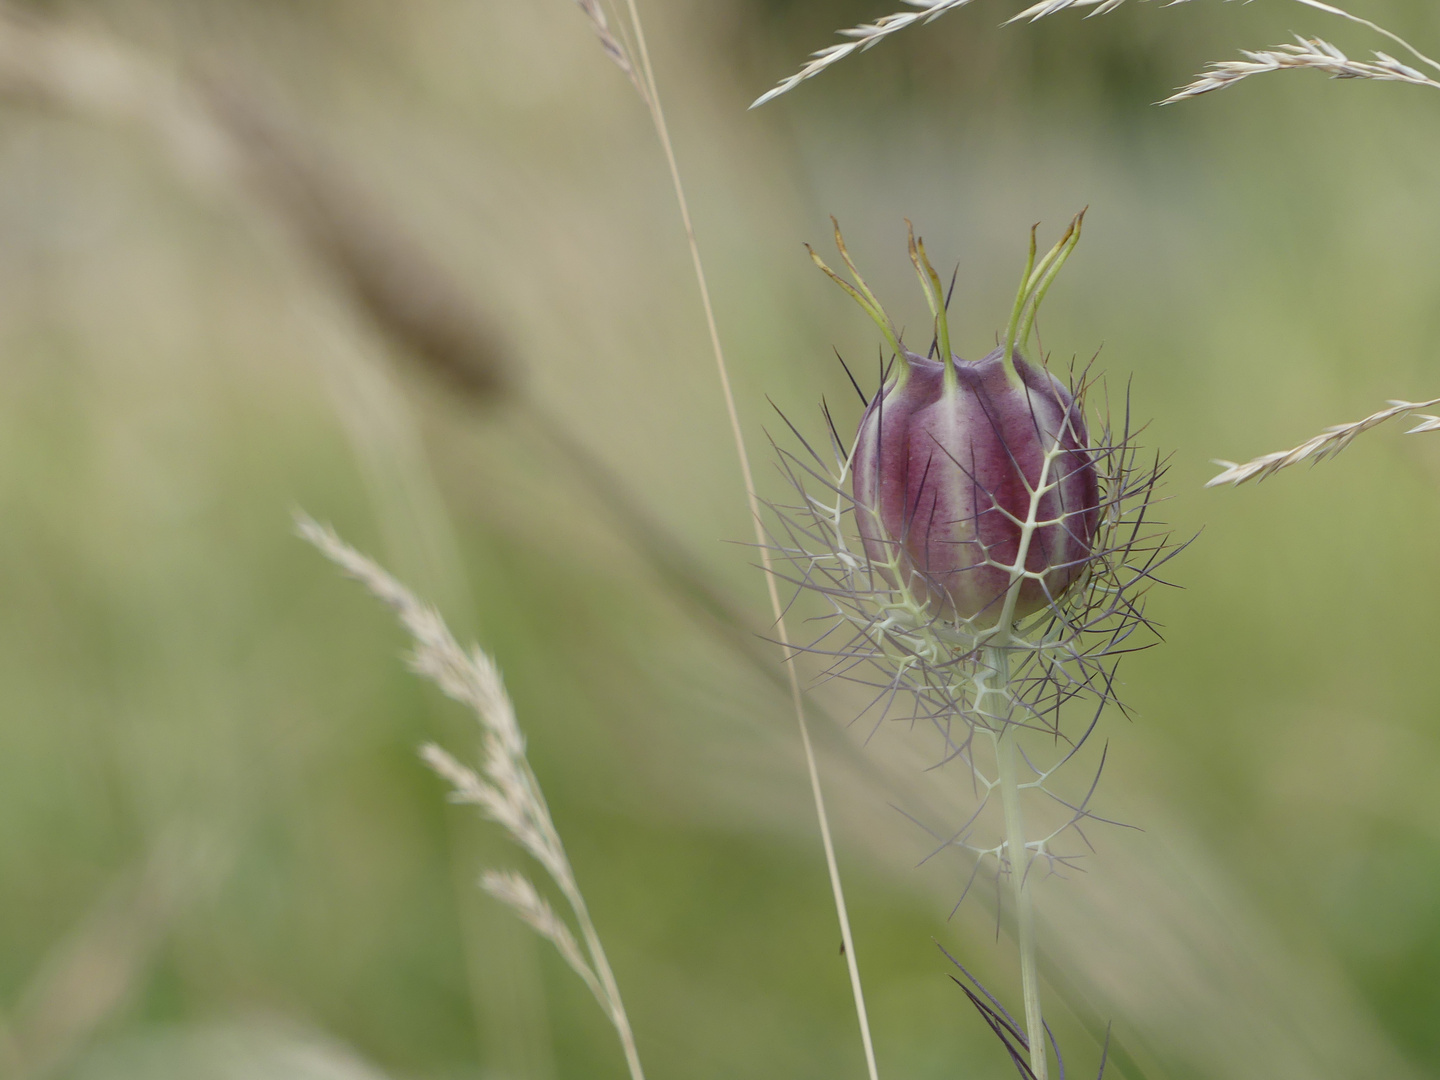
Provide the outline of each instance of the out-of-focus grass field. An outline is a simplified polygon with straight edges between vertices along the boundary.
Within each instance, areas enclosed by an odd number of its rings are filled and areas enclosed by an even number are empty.
[[[656,1079],[861,1077],[863,1065],[793,718],[776,683],[666,589],[619,532],[604,500],[507,399],[477,408],[395,352],[243,190],[184,171],[142,128],[8,97],[0,107],[0,991],[16,1076],[114,1078],[591,1078],[623,1075],[612,1033],[572,973],[473,885],[482,866],[525,864],[493,828],[452,806],[413,752],[424,739],[473,752],[469,719],[404,671],[391,619],[290,534],[300,506],[387,562],[500,659],[555,815],[618,973],[649,1071]],[[1049,237],[1088,204],[1085,239],[1049,298],[1041,332],[1054,364],[1093,354],[1173,463],[1164,515],[1192,544],[1151,604],[1167,640],[1123,669],[1134,720],[1106,718],[1109,757],[1096,808],[1141,829],[1096,828],[1085,873],[1041,887],[1046,954],[1151,1078],[1414,1078],[1440,1073],[1440,438],[1382,428],[1330,463],[1238,490],[1203,491],[1213,457],[1248,459],[1404,398],[1440,395],[1440,94],[1282,72],[1176,108],[1151,106],[1211,59],[1317,32],[1363,56],[1371,38],[1294,3],[1131,5],[1102,18],[997,28],[1014,7],[987,1],[890,40],[753,114],[745,105],[843,27],[884,13],[875,4],[718,0],[642,6],[762,488],[782,495],[763,437],[781,427],[765,398],[817,434],[821,396],[852,426],[860,411],[831,347],[873,374],[874,328],[809,265],[802,241],[826,251],[833,212],[877,293],[914,328],[926,322],[903,244],[907,216],[957,283],[951,321],[963,356],[987,351],[1008,312],[1032,221]],[[565,0],[56,1],[35,10],[114,37],[169,66],[239,73],[453,274],[497,330],[523,391],[608,465],[764,635],[765,595],[683,237],[645,111]],[[983,894],[949,915],[969,870],[960,861],[919,863],[929,839],[900,813],[920,789],[964,807],[963,784],[906,771],[906,731],[850,728],[817,720],[883,1076],[911,1079],[1005,1076],[1010,1067],[948,976],[940,941],[1009,1001],[1019,999],[1011,948]],[[1355,11],[1440,49],[1440,13],[1422,0],[1354,0]],[[1050,1009],[1075,1074],[1092,1074],[1099,1049],[1054,995]],[[860,699],[833,685],[817,697],[843,723]],[[45,1049],[49,1073],[14,1064]]]

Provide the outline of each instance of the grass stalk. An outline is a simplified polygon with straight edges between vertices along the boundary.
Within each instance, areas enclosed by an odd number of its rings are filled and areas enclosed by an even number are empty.
[[[563,872],[555,875],[555,880],[571,909],[581,933],[592,969],[601,986],[611,1019],[621,1045],[632,1080],[645,1080],[637,1047],[616,979],[584,898],[567,862],[562,868]],[[551,841],[558,849],[562,845],[559,836],[547,819],[546,823]]]
[[[790,692],[806,763],[807,773],[819,826],[836,913],[839,923],[869,1079],[878,1080],[878,1072],[854,943],[816,758],[811,739],[800,682],[762,519],[750,461],[692,219],[659,94],[636,0],[625,0],[635,43],[640,88],[665,156],[685,234],[705,316],[708,334],[746,493],[756,541],[762,560],[776,633],[784,652]]]

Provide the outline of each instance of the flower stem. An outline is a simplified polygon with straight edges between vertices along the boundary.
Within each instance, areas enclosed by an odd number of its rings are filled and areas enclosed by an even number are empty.
[[[994,736],[1005,827],[1005,848],[1009,869],[1015,910],[1030,1068],[1036,1080],[1048,1080],[1046,1040],[1041,1007],[1033,905],[1028,874],[1030,863],[1021,803],[1017,745],[1020,725],[1007,716],[1008,707],[1001,714],[989,713],[1000,723]],[[1008,697],[1009,659],[1005,648],[986,648],[986,666],[993,675],[987,679],[986,694]]]

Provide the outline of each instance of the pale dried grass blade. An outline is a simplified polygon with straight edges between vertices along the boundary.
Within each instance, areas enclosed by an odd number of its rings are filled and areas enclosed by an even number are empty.
[[[1316,70],[1336,78],[1354,78],[1407,83],[1440,89],[1440,82],[1382,52],[1374,52],[1372,61],[1353,60],[1331,43],[1319,38],[1297,37],[1297,44],[1283,44],[1267,50],[1241,50],[1245,60],[1213,62],[1189,84],[1160,103],[1169,104],[1228,87],[1250,76],[1279,70]]]
[[[1320,11],[1337,16],[1365,27],[1387,38],[1400,46],[1427,65],[1440,71],[1440,63],[1424,54],[1402,37],[1370,20],[1360,17],[1333,5],[1317,0],[1296,0],[1296,2]]]
[[[1273,71],[1305,69],[1318,70],[1335,78],[1355,78],[1397,82],[1440,88],[1440,82],[1383,52],[1375,51],[1372,60],[1353,60],[1334,45],[1320,38],[1297,36],[1297,43],[1280,45],[1270,49],[1242,51],[1243,60],[1213,62],[1190,83],[1159,103],[1169,104],[1228,87],[1250,76]],[[1019,21],[1034,21],[1067,10],[1092,7],[1091,16],[1107,13],[1120,6],[1125,0],[1041,0],[1007,20],[1004,26]],[[1440,71],[1440,63],[1423,53],[1402,37],[1372,21],[1320,0],[1295,0],[1300,4],[1363,26],[1399,45],[1423,64]],[[1190,0],[1170,0],[1169,6]]]
[[[1440,63],[1421,52],[1412,44],[1399,35],[1372,21],[1321,0],[1294,0],[1299,4],[1346,20],[1364,27],[1390,40],[1430,67],[1440,70]],[[1003,25],[1021,21],[1033,21],[1066,10],[1084,7],[1095,7],[1090,16],[1105,14],[1121,6],[1126,0],[1042,0],[1007,20]],[[1190,0],[1170,0],[1162,6],[1168,7],[1190,2]]]
[[[427,743],[420,748],[420,757],[433,771],[452,786],[450,801],[461,804],[484,805],[489,787],[475,771],[464,765],[438,745]]]
[[[453,785],[452,800],[474,805],[499,824],[558,881],[573,886],[573,876],[536,781],[525,757],[526,744],[494,661],[477,648],[466,652],[456,641],[436,609],[425,604],[377,564],[347,545],[330,529],[297,514],[297,532],[395,612],[414,643],[408,659],[412,670],[436,684],[447,696],[472,708],[483,735],[485,779],[433,744],[422,747],[421,756],[431,768]]]
[[[527,878],[517,872],[486,870],[481,879],[481,885],[484,890],[509,907],[525,922],[543,937],[551,942],[568,965],[581,977],[604,1009],[609,1007],[602,986],[587,962],[578,943],[568,927]]]
[[[427,744],[420,749],[420,756],[435,772],[452,784],[451,802],[477,806],[486,817],[505,828],[511,837],[553,875],[563,872],[563,855],[550,840],[542,812],[528,795],[523,765],[506,764],[503,760],[487,760],[487,772],[498,781],[493,786],[438,746]]]
[[[1094,7],[1087,17],[1105,14],[1120,6],[1125,0],[1043,0],[1006,20],[1002,25],[1008,25],[1021,21],[1034,21],[1065,10],[1086,7]],[[1172,0],[1172,2],[1186,2],[1186,0]]]
[[[1332,426],[1322,433],[1292,449],[1263,455],[1243,464],[1220,460],[1213,462],[1225,470],[1206,483],[1207,488],[1225,485],[1237,486],[1251,480],[1263,480],[1283,469],[1307,460],[1317,463],[1342,451],[1360,434],[1393,419],[1440,403],[1439,398],[1424,402],[1390,401],[1386,408],[1358,421]],[[1426,422],[1412,429],[1411,433],[1429,430],[1440,430],[1440,417],[1422,417]]]
[[[415,644],[410,660],[415,671],[437,684],[447,695],[473,709],[487,734],[493,735],[507,755],[524,756],[525,745],[498,671],[489,657],[476,648],[467,654],[451,635],[439,612],[419,599],[378,564],[347,545],[333,530],[300,513],[296,515],[296,531],[348,575],[363,584],[373,595],[393,610]]]
[[[1419,418],[1422,422],[1406,432],[1407,434],[1411,434],[1434,431],[1440,431],[1440,417],[1422,414]]]
[[[577,5],[586,16],[603,50],[625,73],[642,97],[648,102],[649,95],[630,56],[630,52],[626,45],[612,30],[600,0],[576,0]]]
[[[412,639],[410,666],[455,700],[472,708],[482,733],[484,777],[435,745],[421,747],[421,757],[452,786],[452,801],[472,804],[501,826],[547,871],[570,907],[584,942],[584,952],[568,929],[526,880],[514,874],[498,876],[499,896],[529,924],[553,942],[595,994],[620,1039],[632,1080],[645,1080],[638,1052],[615,977],[539,785],[525,755],[527,747],[495,661],[478,648],[462,649],[436,609],[422,601],[375,562],[346,544],[333,530],[300,513],[295,514],[297,533],[394,611]]]
[[[918,10],[898,12],[881,17],[874,22],[840,30],[836,33],[851,40],[844,43],[833,45],[816,51],[801,69],[755,100],[749,108],[754,109],[785,93],[850,55],[869,49],[888,36],[918,23],[927,23],[946,13],[969,5],[974,0],[906,0]]]

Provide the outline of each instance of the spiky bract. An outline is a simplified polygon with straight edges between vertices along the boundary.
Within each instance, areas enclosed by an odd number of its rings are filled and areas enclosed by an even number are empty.
[[[1054,749],[1045,763],[1024,753],[1025,787],[1048,796],[1061,811],[1057,826],[1025,846],[1053,869],[1070,859],[1051,842],[1092,817],[1088,793],[1076,800],[1046,786],[1090,737],[1106,704],[1116,704],[1115,670],[1121,656],[1149,644],[1143,598],[1157,571],[1178,549],[1150,514],[1156,486],[1167,468],[1162,458],[1142,458],[1131,427],[1128,389],[1117,424],[1083,368],[1064,383],[1044,365],[1024,359],[1027,332],[1013,338],[1012,365],[1004,365],[1004,348],[975,363],[937,360],[944,306],[936,304],[936,345],[928,359],[907,351],[870,291],[857,276],[851,291],[899,347],[905,374],[892,370],[869,400],[855,441],[842,439],[827,406],[828,448],[818,449],[786,420],[802,449],[775,446],[782,470],[798,497],[788,505],[772,504],[771,548],[779,576],[803,595],[822,599],[821,631],[798,649],[825,658],[824,675],[863,684],[874,692],[861,714],[878,727],[887,717],[927,726],[940,736],[940,764],[958,763],[971,773],[981,803],[959,828],[932,829],[941,845],[993,857],[1000,872],[1013,862],[1004,845],[977,841],[981,812],[999,786],[992,748],[1006,730],[1044,732]],[[950,405],[951,436],[922,421],[951,377],[970,394],[963,409]],[[1027,310],[1058,267],[1054,252],[1037,266],[1032,253],[1016,310]],[[927,467],[963,494],[941,497],[924,477]],[[911,246],[923,282],[933,276],[921,247]]]

